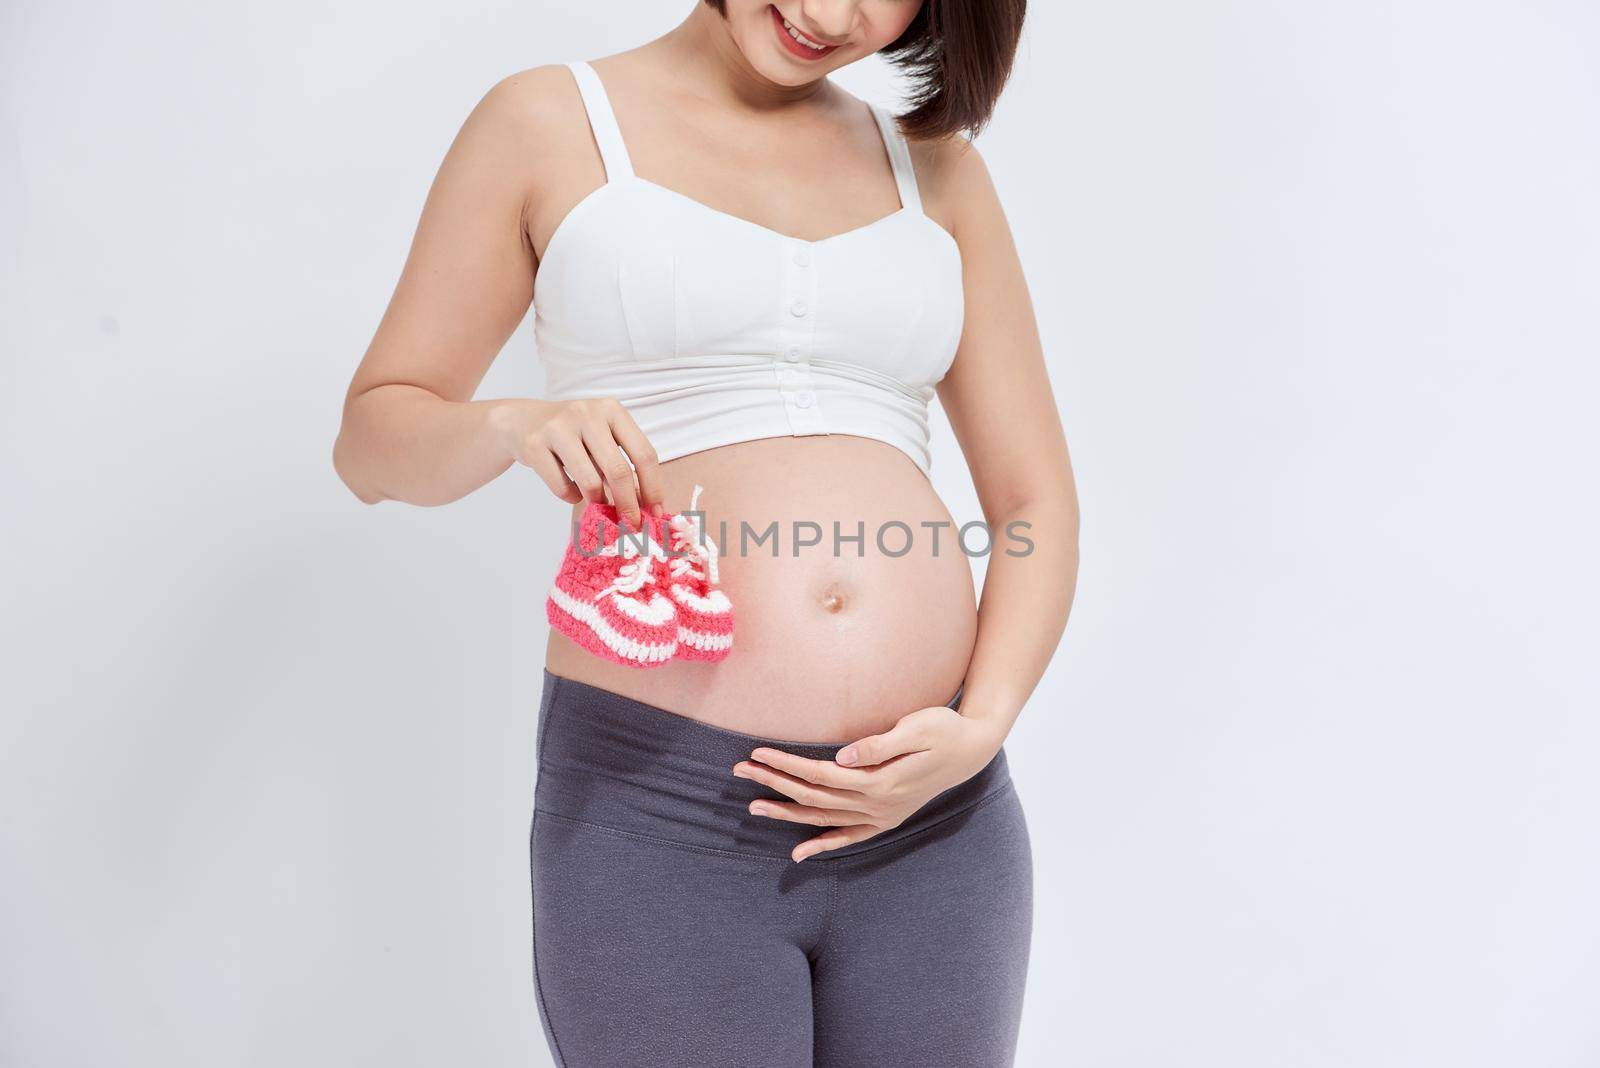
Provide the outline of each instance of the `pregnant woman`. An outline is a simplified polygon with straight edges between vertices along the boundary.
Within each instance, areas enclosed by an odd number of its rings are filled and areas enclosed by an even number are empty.
[[[994,1066],[1014,1060],[1034,907],[1029,833],[1002,745],[1061,640],[1076,583],[1078,513],[1069,458],[1011,231],[971,136],[986,123],[1012,65],[1026,0],[703,0],[666,36],[605,59],[535,68],[494,85],[468,118],[438,172],[397,290],[349,390],[334,466],[361,501],[453,502],[520,463],[571,508],[580,543],[601,511],[647,532],[694,507],[703,535],[695,562],[735,608],[732,647],[630,664],[552,627],[537,728],[538,775],[531,840],[534,984],[547,1041],[558,1064],[584,1066]],[[976,486],[985,522],[959,527],[930,484],[928,404],[938,394]],[[544,398],[472,399],[483,375],[531,304],[549,388]],[[879,51],[904,68],[915,91],[896,117],[845,93],[827,75]],[[989,550],[980,605],[969,555]],[[665,585],[647,566],[631,591]],[[670,602],[637,596],[635,614]]]

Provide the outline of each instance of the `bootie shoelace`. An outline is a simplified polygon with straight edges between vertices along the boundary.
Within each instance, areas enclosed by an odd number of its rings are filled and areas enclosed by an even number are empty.
[[[718,548],[705,532],[703,513],[695,521],[683,513],[674,513],[669,520],[673,550],[677,555],[667,557],[671,578],[679,580],[690,577],[704,581],[714,586],[719,584],[718,569]],[[698,499],[703,487],[695,485],[687,512],[696,512]]]
[[[719,554],[716,544],[706,533],[706,519],[697,509],[701,486],[696,486],[687,513],[697,513],[694,519],[684,512],[670,516],[667,523],[675,555],[668,562],[668,587],[678,615],[678,647],[674,657],[716,662],[726,657],[732,649],[734,623],[733,606],[719,584],[718,564]]]
[[[620,531],[617,541],[598,550],[592,555],[620,557],[628,561],[620,565],[617,575],[609,585],[596,593],[595,601],[609,594],[616,596],[637,593],[645,584],[656,582],[655,560],[669,560],[664,548],[648,529],[644,531],[627,534]]]

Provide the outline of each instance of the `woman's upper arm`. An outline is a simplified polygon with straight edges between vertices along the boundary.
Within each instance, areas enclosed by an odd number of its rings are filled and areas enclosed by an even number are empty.
[[[525,214],[539,181],[540,143],[549,126],[548,117],[562,102],[555,79],[566,76],[559,68],[542,68],[505,78],[480,99],[453,140],[430,188],[406,262],[389,304],[350,387],[350,399],[381,385],[400,383],[422,388],[450,400],[467,401],[530,306],[536,262],[526,237]]]
[[[1067,444],[1047,371],[1032,302],[1010,228],[987,169],[975,147],[960,139],[929,149],[935,155],[932,198],[957,241],[963,260],[964,326],[956,358],[937,390],[972,475],[985,512],[1002,512],[1040,495],[1074,494]]]

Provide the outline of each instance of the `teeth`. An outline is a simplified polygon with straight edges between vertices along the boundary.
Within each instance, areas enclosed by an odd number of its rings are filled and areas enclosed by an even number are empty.
[[[829,47],[817,43],[805,36],[784,17],[783,22],[785,29],[789,32],[790,36],[800,43],[813,50],[821,51]]]

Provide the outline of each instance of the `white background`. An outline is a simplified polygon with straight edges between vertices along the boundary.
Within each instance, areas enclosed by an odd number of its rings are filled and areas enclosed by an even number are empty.
[[[1036,3],[1015,80],[981,144],[1017,229],[1080,479],[1085,520],[1082,587],[1067,641],[1008,744],[1034,839],[1039,907],[1020,1064],[1113,1068],[1551,1068],[1600,1064],[1600,815],[1593,420],[1600,349],[1600,10],[1588,0]],[[12,0],[1,8],[0,275],[4,717],[0,729],[0,1061],[9,1066],[546,1065],[531,991],[526,843],[546,586],[565,538],[564,509],[523,469],[446,509],[359,505],[328,460],[344,388],[390,294],[435,166],[480,93],[518,68],[613,53],[675,24],[689,2],[203,3]],[[525,323],[479,395],[537,394],[540,382]],[[959,522],[979,517],[958,451],[940,417],[934,473]],[[858,92],[892,103],[892,82],[875,66],[842,79]]]

